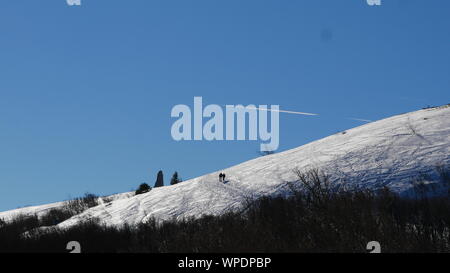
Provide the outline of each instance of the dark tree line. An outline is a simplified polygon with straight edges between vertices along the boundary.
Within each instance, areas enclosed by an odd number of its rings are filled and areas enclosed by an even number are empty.
[[[317,171],[305,173],[298,172],[298,181],[286,185],[288,197],[264,197],[248,200],[240,211],[230,211],[219,216],[205,216],[161,223],[154,220],[134,226],[107,227],[92,220],[64,230],[53,228],[45,230],[34,229],[41,225],[39,216],[19,217],[10,222],[0,222],[0,252],[65,252],[64,246],[69,241],[76,240],[80,242],[84,252],[175,252],[179,253],[206,252],[231,252],[235,253],[248,252],[366,252],[366,244],[371,241],[379,241],[383,252],[450,252],[450,199],[446,197],[408,199],[402,198],[386,189],[375,192],[360,190],[345,191],[332,189],[325,175]],[[31,231],[27,236],[22,236],[25,231]]]

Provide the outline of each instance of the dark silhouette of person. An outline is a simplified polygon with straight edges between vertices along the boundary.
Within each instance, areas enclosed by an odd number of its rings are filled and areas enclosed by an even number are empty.
[[[219,175],[219,182],[222,182],[223,180],[224,175],[225,174],[221,173]]]
[[[224,183],[225,181],[225,174],[223,172],[222,177]]]

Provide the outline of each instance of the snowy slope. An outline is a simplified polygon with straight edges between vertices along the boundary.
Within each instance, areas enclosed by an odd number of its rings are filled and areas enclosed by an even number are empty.
[[[124,198],[92,208],[61,223],[59,227],[69,227],[85,219],[98,218],[108,225],[133,224],[144,222],[153,217],[159,220],[172,219],[192,216],[197,217],[204,214],[219,214],[230,209],[238,208],[246,198],[269,194],[277,194],[282,193],[284,182],[295,180],[294,169],[307,170],[313,168],[318,168],[330,175],[334,183],[345,182],[353,186],[374,189],[386,186],[399,193],[406,195],[411,193],[411,181],[421,175],[428,174],[429,183],[437,182],[436,164],[450,165],[450,107],[445,106],[440,108],[427,109],[396,116],[368,124],[280,153],[258,158],[221,171],[226,173],[228,182],[224,184],[218,182],[218,171],[176,185],[156,188],[145,194]]]
[[[38,215],[36,216],[40,217],[44,215],[49,211],[52,209],[61,207],[66,202],[58,202],[54,203],[36,206],[32,206],[21,208],[16,209],[4,212],[0,212],[0,219],[5,220],[3,221],[8,221],[20,215],[25,216]]]
[[[57,209],[63,207],[68,201],[58,202],[54,203],[35,206],[32,206],[20,208],[3,212],[0,212],[0,219],[3,219],[4,221],[8,221],[18,216],[31,216],[36,215],[40,217],[44,215],[53,209]],[[104,197],[100,197],[98,200],[100,204],[103,203],[103,200],[113,201],[131,197],[135,194],[133,192],[124,193],[116,194]]]

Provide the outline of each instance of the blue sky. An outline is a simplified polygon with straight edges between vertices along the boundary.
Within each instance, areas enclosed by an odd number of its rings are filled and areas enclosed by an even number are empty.
[[[91,192],[101,194],[129,191],[144,181],[153,185],[158,170],[164,170],[166,183],[176,169],[185,180],[257,157],[259,141],[224,142],[176,142],[171,138],[170,129],[174,119],[170,117],[171,108],[177,104],[193,105],[193,96],[202,96],[205,104],[276,104],[286,110],[320,113],[314,117],[280,114],[280,152],[364,123],[347,119],[353,117],[375,120],[428,106],[450,103],[450,2],[446,0],[384,0],[380,7],[369,7],[364,0],[343,1],[291,0],[179,0],[150,1],[146,0],[83,0],[80,7],[67,7],[65,0],[37,1],[16,0],[2,2],[0,13],[0,210],[57,201]]]

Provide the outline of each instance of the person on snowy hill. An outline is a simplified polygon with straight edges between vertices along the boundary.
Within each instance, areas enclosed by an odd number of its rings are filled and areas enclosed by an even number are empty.
[[[221,173],[219,175],[219,182],[223,182],[224,175],[225,174]]]

